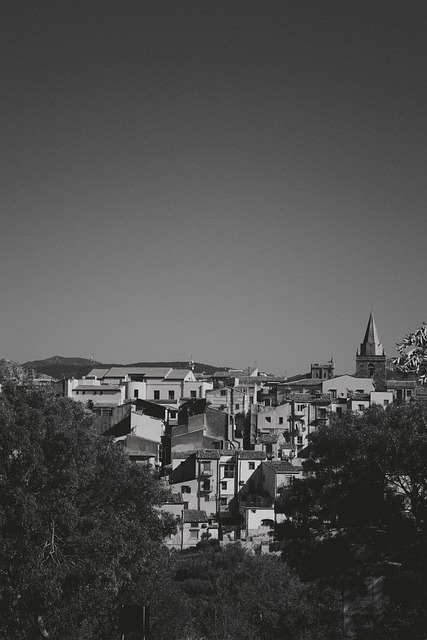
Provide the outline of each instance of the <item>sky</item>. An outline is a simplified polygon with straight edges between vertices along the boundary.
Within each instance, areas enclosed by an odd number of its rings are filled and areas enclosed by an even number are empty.
[[[86,357],[102,362],[189,360],[220,366],[255,367],[281,376],[308,371],[312,362],[335,361],[337,373],[354,373],[356,353],[373,310],[380,339],[391,358],[400,339],[426,321],[427,155],[427,5],[424,0],[138,0],[3,0],[0,9],[0,221],[0,356],[21,362],[59,355]]]

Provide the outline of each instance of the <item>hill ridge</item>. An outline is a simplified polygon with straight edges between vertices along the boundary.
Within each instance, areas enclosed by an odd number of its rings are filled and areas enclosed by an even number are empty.
[[[112,367],[168,367],[178,369],[184,369],[189,368],[189,362],[176,360],[172,361],[153,361],[155,362],[144,361],[123,364],[117,363],[103,363],[86,358],[72,357],[54,356],[43,360],[39,360],[29,361],[22,364],[23,367],[34,370],[39,373],[43,373],[58,379],[73,377],[79,378],[89,373],[93,368],[104,369],[108,369]],[[202,363],[194,362],[194,372],[212,374],[216,371],[221,370],[226,370],[226,367],[216,367],[212,365]]]

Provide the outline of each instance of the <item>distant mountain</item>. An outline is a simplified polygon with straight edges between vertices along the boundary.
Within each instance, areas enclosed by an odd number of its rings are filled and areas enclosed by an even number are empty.
[[[21,365],[28,369],[51,376],[56,379],[70,378],[73,377],[79,378],[87,374],[95,367],[105,366],[100,363],[87,358],[71,357],[54,356],[43,360],[39,360],[26,362]]]
[[[55,356],[47,359],[26,362],[22,366],[28,369],[51,376],[56,379],[71,378],[71,377],[80,378],[86,375],[94,368],[110,368],[114,366],[143,367],[171,367],[179,369],[185,369],[190,367],[188,361],[148,362],[139,362],[130,364],[104,363],[84,358]],[[205,373],[210,375],[219,370],[226,369],[223,367],[216,367],[211,365],[199,363],[194,363],[194,373]]]

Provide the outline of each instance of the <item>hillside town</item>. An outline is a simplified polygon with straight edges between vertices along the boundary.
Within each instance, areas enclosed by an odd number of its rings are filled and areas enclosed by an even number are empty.
[[[59,357],[23,365],[1,360],[0,428],[0,601],[3,608],[2,637],[112,640],[119,636],[173,638],[180,640],[283,640],[338,640],[343,637],[424,640],[424,595],[427,510],[426,506],[427,324],[407,335],[397,347],[399,358],[387,359],[372,312],[356,352],[354,372],[337,374],[333,360],[310,363],[310,371],[287,378],[262,372],[257,368],[217,369],[191,362],[101,366],[99,362],[74,359],[72,366],[85,366],[86,375],[49,375],[40,369],[64,364]]]
[[[203,539],[240,540],[250,548],[258,546],[268,551],[272,529],[282,515],[276,514],[275,503],[282,490],[305,475],[303,467],[310,435],[334,416],[341,417],[349,411],[358,416],[375,404],[384,408],[392,404],[427,399],[427,388],[412,379],[393,379],[387,367],[386,353],[380,341],[374,317],[371,312],[360,346],[356,351],[354,374],[336,374],[333,358],[324,363],[311,363],[309,374],[283,378],[261,372],[257,368],[220,370],[212,374],[194,373],[194,362],[185,369],[162,367],[131,367],[93,368],[85,377],[57,380],[44,376],[37,379],[38,384],[53,386],[57,396],[65,396],[85,405],[93,413],[97,434],[109,437],[135,462],[151,465],[163,483],[171,489],[172,500],[162,507],[180,521],[179,531],[165,542],[170,548],[181,549],[193,547]]]

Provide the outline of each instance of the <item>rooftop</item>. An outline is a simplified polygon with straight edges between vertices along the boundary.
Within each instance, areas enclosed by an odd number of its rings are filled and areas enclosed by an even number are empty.
[[[208,517],[207,519],[206,511],[202,510],[190,509],[183,509],[183,520],[185,523],[192,522],[208,522]]]
[[[268,461],[263,464],[272,469],[277,473],[298,473],[303,470],[301,466],[292,465],[290,462],[284,461]]]
[[[416,381],[412,380],[388,380],[386,384],[387,385],[387,389],[397,389],[408,388],[412,389],[416,387]]]
[[[113,378],[122,378],[128,375],[137,375],[149,378],[158,378],[162,379],[166,377],[168,373],[172,371],[172,367],[132,367],[121,366],[117,367],[113,367],[107,370],[102,377]],[[88,375],[95,375],[94,370]]]

